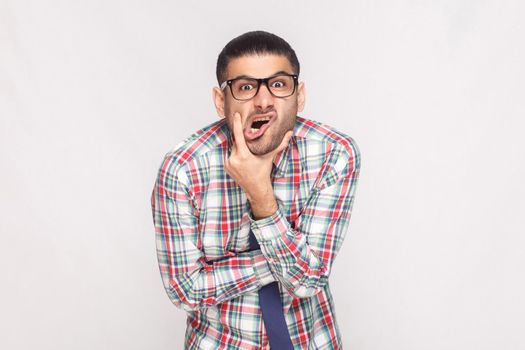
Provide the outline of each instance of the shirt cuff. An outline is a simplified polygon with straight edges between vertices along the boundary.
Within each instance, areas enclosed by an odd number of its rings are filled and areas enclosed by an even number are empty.
[[[279,206],[276,212],[270,216],[258,220],[254,220],[250,215],[251,228],[255,236],[259,243],[272,240],[282,236],[282,234],[290,230],[291,228],[289,223],[285,217],[279,204]]]
[[[268,262],[260,250],[254,250],[252,257],[252,265],[255,271],[258,280],[261,284],[261,286],[264,286],[275,281],[276,281],[271,271],[270,266]]]

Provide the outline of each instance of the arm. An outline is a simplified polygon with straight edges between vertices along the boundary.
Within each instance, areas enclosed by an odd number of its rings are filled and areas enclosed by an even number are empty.
[[[282,207],[275,199],[270,177],[272,162],[276,155],[286,147],[292,134],[288,132],[275,150],[262,155],[255,155],[250,152],[244,139],[240,113],[234,113],[233,118],[233,130],[235,141],[230,156],[225,163],[225,170],[245,192],[250,203],[252,214],[251,227],[264,255],[267,259],[273,272],[289,293],[298,297],[309,297],[319,292],[327,282],[331,267],[343,241],[348,225],[360,168],[360,154],[357,146],[351,138],[337,144],[337,148],[332,151],[321,173],[301,214],[291,226],[284,217]]]
[[[245,252],[214,262],[207,262],[201,249],[200,234],[198,230],[198,219],[195,212],[190,192],[184,183],[185,175],[177,176],[179,168],[172,158],[167,157],[162,164],[151,198],[152,211],[156,237],[157,255],[161,275],[165,289],[171,301],[177,306],[189,311],[217,304],[255,290],[275,280],[270,270],[267,262],[260,250]]]
[[[298,297],[309,297],[319,292],[327,282],[333,262],[343,242],[350,218],[360,166],[360,157],[359,150],[352,142],[351,153],[345,157],[339,155],[331,171],[326,171],[322,176],[319,186],[314,189],[305,207],[293,226],[286,220],[280,203],[276,212],[272,215],[259,220],[251,219],[251,227],[272,270],[279,281],[285,286],[289,293]]]

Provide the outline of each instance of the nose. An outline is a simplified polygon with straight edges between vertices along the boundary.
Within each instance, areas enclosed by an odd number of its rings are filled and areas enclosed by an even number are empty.
[[[261,85],[257,94],[253,99],[254,105],[260,109],[265,110],[269,107],[273,107],[274,101],[274,97],[270,92],[266,84],[261,84]]]

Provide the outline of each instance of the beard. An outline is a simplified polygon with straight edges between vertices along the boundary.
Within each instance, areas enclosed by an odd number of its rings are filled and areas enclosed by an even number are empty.
[[[246,144],[251,153],[255,155],[264,155],[276,149],[281,143],[285,135],[288,131],[293,130],[296,122],[297,106],[297,101],[295,100],[290,106],[282,111],[282,115],[279,115],[273,107],[265,110],[257,109],[249,114],[247,119],[251,120],[254,115],[265,114],[271,112],[275,112],[276,116],[275,117],[276,119],[271,126],[267,129],[263,135],[256,139],[251,141],[247,141]],[[233,135],[233,126],[231,117],[227,117],[227,124]],[[225,115],[230,115],[234,114],[229,111]]]
[[[276,121],[278,122],[270,126],[262,136],[252,141],[247,141],[247,146],[251,153],[255,155],[263,155],[268,153],[276,149],[281,143],[285,135],[289,130],[293,130],[296,122],[296,118],[295,114],[290,116],[286,116],[283,120]]]

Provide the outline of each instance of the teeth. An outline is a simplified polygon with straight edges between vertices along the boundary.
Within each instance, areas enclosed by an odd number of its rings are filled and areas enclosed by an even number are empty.
[[[260,129],[252,128],[251,127],[251,132],[254,133],[258,132]]]
[[[254,122],[261,121],[269,121],[270,119],[270,117],[266,117],[262,118],[258,118],[254,120]]]

